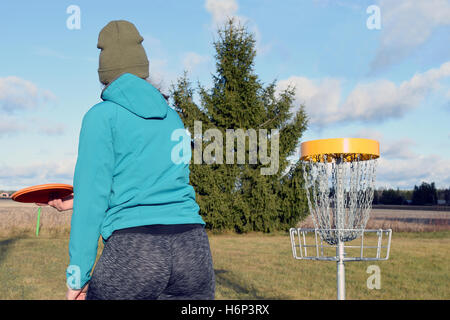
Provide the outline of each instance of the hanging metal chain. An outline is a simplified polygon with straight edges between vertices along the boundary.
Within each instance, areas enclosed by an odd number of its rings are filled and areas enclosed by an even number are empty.
[[[336,156],[324,155],[314,161],[302,161],[303,171],[308,204],[314,225],[322,239],[332,245],[336,244],[340,241],[350,241],[359,237],[366,226],[369,216],[374,193],[375,175],[377,160],[372,158],[363,161],[359,155],[354,156],[350,161],[342,155]]]

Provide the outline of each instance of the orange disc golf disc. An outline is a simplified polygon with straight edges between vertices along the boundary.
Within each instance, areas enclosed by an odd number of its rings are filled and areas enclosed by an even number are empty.
[[[29,187],[22,189],[16,192],[11,196],[12,200],[19,202],[28,203],[48,203],[50,200],[55,199],[63,198],[73,193],[73,186],[65,184],[43,184]]]

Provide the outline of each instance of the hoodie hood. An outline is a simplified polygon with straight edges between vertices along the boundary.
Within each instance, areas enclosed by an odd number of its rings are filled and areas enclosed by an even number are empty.
[[[101,96],[102,100],[116,103],[129,111],[142,118],[149,119],[164,119],[167,114],[167,110],[168,106],[166,101],[160,92],[152,85],[145,80],[129,73],[124,73],[108,85],[102,92]]]

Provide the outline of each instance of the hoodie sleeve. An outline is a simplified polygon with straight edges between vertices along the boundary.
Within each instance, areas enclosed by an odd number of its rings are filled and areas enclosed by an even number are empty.
[[[74,175],[74,198],[69,247],[70,264],[66,272],[68,286],[73,289],[81,289],[90,279],[90,274],[96,259],[99,239],[102,223],[108,208],[109,198],[112,184],[114,164],[114,158],[111,114],[114,109],[109,107],[105,108],[101,104],[95,106],[88,111],[83,118],[79,139],[78,154]]]

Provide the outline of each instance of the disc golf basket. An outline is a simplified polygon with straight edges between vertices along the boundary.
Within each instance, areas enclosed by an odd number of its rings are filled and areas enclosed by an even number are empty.
[[[379,143],[373,140],[354,138],[339,138],[308,141],[301,144],[301,161],[303,169],[308,206],[315,228],[290,228],[290,235],[293,255],[295,259],[304,260],[337,261],[337,300],[345,300],[345,271],[344,262],[351,261],[370,261],[387,260],[389,256],[392,230],[369,230],[365,229],[370,214],[374,191],[376,164],[379,153]]]

